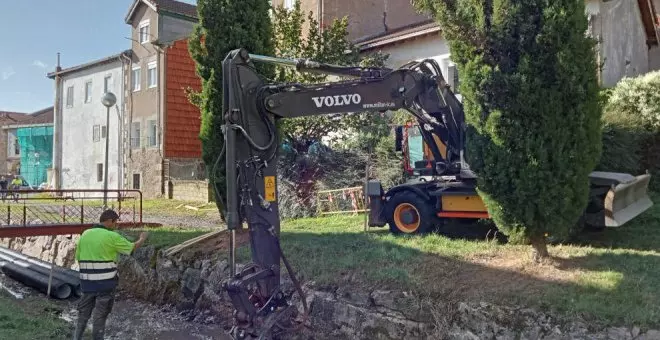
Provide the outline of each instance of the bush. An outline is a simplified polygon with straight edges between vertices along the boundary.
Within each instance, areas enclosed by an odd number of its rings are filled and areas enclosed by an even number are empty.
[[[660,181],[656,180],[660,173],[660,72],[652,72],[642,76],[633,78],[624,78],[614,88],[603,91],[606,102],[603,118],[603,152],[597,170],[607,171],[626,172],[635,175],[643,173],[647,170],[654,176],[650,186],[654,190],[660,190]]]
[[[601,150],[601,110],[598,93],[595,41],[587,36],[588,23],[584,2],[572,0],[540,1],[412,0],[417,7],[433,15],[440,23],[461,77],[460,85],[467,123],[473,128],[467,137],[468,162],[477,175],[480,194],[497,226],[513,240],[528,241],[533,245],[538,257],[547,257],[546,235],[564,238],[578,220],[587,204],[589,187],[588,176],[597,163]]]

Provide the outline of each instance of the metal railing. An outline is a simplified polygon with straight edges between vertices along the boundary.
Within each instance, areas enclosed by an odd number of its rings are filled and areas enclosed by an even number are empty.
[[[316,194],[317,210],[317,214],[321,215],[342,214],[355,214],[368,211],[364,197],[364,187],[348,187],[346,188],[318,191]]]
[[[0,237],[13,237],[8,235],[32,236],[41,235],[74,234],[98,222],[100,216],[104,209],[103,200],[104,190],[88,189],[80,189],[78,190],[8,190],[0,191]],[[107,190],[108,208],[115,210],[119,216],[118,224],[122,227],[144,225],[142,218],[142,194],[140,190]]]

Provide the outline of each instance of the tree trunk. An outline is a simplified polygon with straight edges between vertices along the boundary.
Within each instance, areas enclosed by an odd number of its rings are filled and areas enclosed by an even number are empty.
[[[545,238],[541,235],[542,236],[533,236],[530,241],[533,248],[533,258],[535,262],[540,262],[545,259],[549,258],[549,255]]]

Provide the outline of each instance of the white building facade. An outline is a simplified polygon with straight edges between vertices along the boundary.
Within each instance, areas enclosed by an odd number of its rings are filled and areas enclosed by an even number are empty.
[[[56,188],[77,190],[82,189],[103,190],[105,176],[108,175],[108,190],[119,190],[123,188],[122,178],[123,162],[122,146],[124,141],[122,128],[125,91],[124,87],[130,51],[125,52],[96,61],[55,72],[48,76],[56,79],[56,107],[54,123],[53,177],[58,176],[54,181]],[[116,104],[109,111],[109,125],[107,122],[108,112],[101,100],[105,92],[112,92],[117,99]],[[105,173],[106,139],[108,140],[108,174]],[[85,196],[102,196],[101,192],[96,195]]]
[[[634,77],[660,68],[660,16],[656,10],[656,6],[660,5],[660,0],[637,1],[629,0],[585,0],[586,11],[589,21],[589,34],[600,41],[597,58],[602,67],[599,73],[601,86],[608,87],[615,86],[623,77]],[[363,53],[378,51],[389,55],[387,66],[395,68],[411,61],[427,58],[435,59],[440,65],[444,77],[454,90],[458,87],[459,77],[455,64],[451,61],[450,50],[447,42],[441,34],[441,28],[433,21],[425,21],[407,28],[357,41]],[[460,92],[457,97],[461,98]]]

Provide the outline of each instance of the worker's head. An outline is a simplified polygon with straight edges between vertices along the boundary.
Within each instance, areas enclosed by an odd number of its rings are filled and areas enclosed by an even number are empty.
[[[106,227],[107,228],[116,228],[119,217],[117,213],[114,211],[110,209],[108,209],[103,212],[100,217],[100,223]]]

